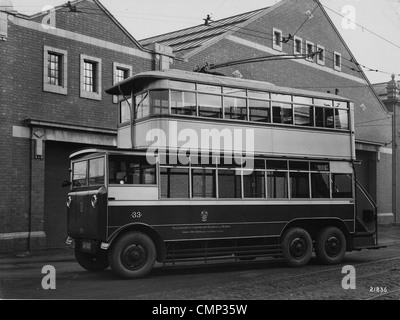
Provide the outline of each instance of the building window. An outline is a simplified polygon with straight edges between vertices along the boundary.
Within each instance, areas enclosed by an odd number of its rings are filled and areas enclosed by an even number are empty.
[[[132,75],[132,66],[127,65],[113,62],[113,82],[114,84],[122,81],[128,78]],[[118,103],[118,99],[119,100],[118,96],[113,96],[113,103]]]
[[[313,62],[314,62],[314,58],[312,54],[314,53],[314,43],[307,41],[306,42],[306,52],[307,56],[306,60]]]
[[[280,51],[282,51],[282,31],[278,29],[273,28],[273,49]]]
[[[317,52],[318,50],[317,59],[317,63],[320,65],[325,65],[325,48],[323,46],[317,45]]]
[[[48,82],[49,84],[58,86],[62,84],[61,74],[62,66],[61,67],[62,56],[58,54],[50,52],[48,54]]]
[[[61,94],[66,95],[67,93],[67,51],[55,48],[44,46],[44,55],[43,59],[44,65],[43,86],[43,90],[49,92]]]
[[[338,71],[342,71],[341,70],[342,63],[341,54],[337,52],[334,52],[334,69]]]
[[[96,72],[97,64],[93,62],[89,61],[85,61],[84,64],[84,90],[88,92],[96,92],[97,89],[96,84]]]
[[[101,59],[84,55],[81,55],[81,71],[80,76],[81,80],[80,91],[80,97],[90,99],[97,100],[101,100],[102,97],[101,90],[102,85],[101,80],[102,68],[101,63]]]
[[[303,52],[303,43],[301,38],[295,36],[294,39],[294,54],[302,54]]]

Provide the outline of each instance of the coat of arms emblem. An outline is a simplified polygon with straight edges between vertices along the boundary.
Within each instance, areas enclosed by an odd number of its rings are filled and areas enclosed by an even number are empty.
[[[202,222],[207,222],[208,216],[208,214],[207,210],[203,210],[201,213]]]

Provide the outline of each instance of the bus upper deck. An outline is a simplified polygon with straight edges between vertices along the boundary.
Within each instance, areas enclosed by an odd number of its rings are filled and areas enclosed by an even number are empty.
[[[246,136],[252,140],[255,154],[263,154],[273,156],[291,156],[322,158],[355,160],[354,114],[353,105],[348,99],[332,94],[280,87],[263,82],[173,70],[145,72],[138,74],[113,86],[106,93],[123,96],[119,109],[118,147],[126,149],[140,149],[145,150],[154,145],[155,139],[151,134],[160,130],[166,135],[157,140],[157,147],[166,150],[179,149],[183,146],[193,149],[201,149],[205,141],[199,141],[202,136],[208,139],[236,138],[223,145],[224,151],[237,152],[247,143]],[[188,139],[192,135],[200,139]]]

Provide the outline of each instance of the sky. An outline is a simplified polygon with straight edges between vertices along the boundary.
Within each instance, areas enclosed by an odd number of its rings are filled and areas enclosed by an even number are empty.
[[[359,63],[365,66],[364,70],[371,83],[388,82],[391,78],[391,74],[397,74],[396,79],[400,81],[400,0],[321,0],[327,12]],[[273,5],[280,0],[167,0],[99,0],[137,40],[202,24],[207,15],[211,13],[213,21]],[[16,11],[30,15],[42,11],[43,7],[47,5],[57,6],[68,2],[57,0],[11,0]],[[347,16],[353,23],[341,16]],[[370,71],[371,68],[380,72]]]

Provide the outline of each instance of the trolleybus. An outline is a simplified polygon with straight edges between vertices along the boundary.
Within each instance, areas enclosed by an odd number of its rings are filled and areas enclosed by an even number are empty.
[[[147,276],[156,263],[176,263],[184,261],[210,261],[216,259],[248,260],[268,256],[282,256],[290,267],[300,267],[306,265],[314,253],[321,264],[335,264],[341,261],[347,251],[378,247],[377,226],[377,207],[365,190],[357,181],[355,171],[356,166],[353,104],[348,99],[331,94],[280,87],[263,82],[173,70],[140,73],[115,85],[105,92],[122,97],[119,104],[118,149],[90,149],[78,151],[71,155],[71,182],[67,201],[68,213],[68,244],[74,242],[76,259],[83,268],[93,271],[102,270],[111,266],[115,273],[124,278],[135,278]]]

